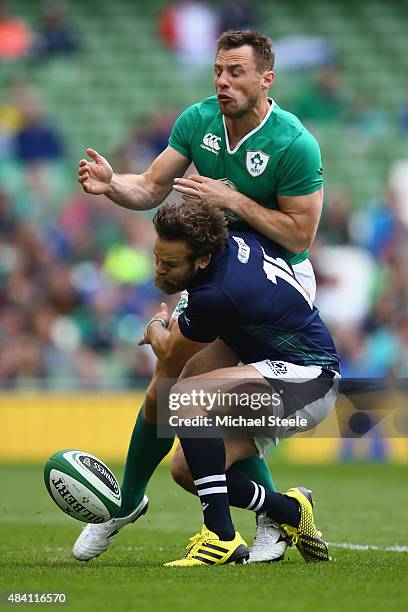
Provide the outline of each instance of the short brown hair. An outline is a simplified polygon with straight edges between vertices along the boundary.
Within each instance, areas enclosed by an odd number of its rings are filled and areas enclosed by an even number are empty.
[[[165,203],[160,206],[153,219],[154,226],[159,237],[165,240],[185,242],[191,252],[191,260],[210,254],[213,255],[219,251],[224,244],[227,237],[227,224],[222,211],[206,203],[198,202],[183,202],[181,203]]]
[[[274,66],[275,54],[272,46],[272,42],[271,38],[265,36],[258,32],[248,30],[240,31],[229,30],[221,34],[217,42],[217,54],[222,48],[227,50],[247,45],[252,47],[257,67],[260,72],[267,70],[272,70]]]

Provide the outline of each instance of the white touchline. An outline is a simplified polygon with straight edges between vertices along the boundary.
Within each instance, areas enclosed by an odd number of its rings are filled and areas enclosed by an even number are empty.
[[[332,547],[337,548],[356,550],[360,551],[373,550],[391,552],[408,552],[408,546],[403,546],[397,545],[387,546],[383,547],[375,545],[364,545],[348,543],[338,543],[332,542],[327,544]]]

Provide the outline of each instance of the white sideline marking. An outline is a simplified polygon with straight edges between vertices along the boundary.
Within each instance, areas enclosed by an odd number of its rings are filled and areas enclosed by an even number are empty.
[[[371,550],[391,552],[408,552],[408,546],[402,546],[396,545],[383,547],[374,545],[363,545],[348,543],[337,543],[333,542],[328,545],[334,548],[340,548],[345,549],[362,551]]]

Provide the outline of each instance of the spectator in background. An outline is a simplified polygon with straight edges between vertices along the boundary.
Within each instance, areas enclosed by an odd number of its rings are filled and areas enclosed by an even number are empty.
[[[181,67],[185,69],[207,68],[213,60],[216,43],[220,31],[220,21],[217,13],[211,6],[200,0],[181,0],[166,7],[159,16],[158,25],[158,31],[160,38],[165,45],[174,51]]]
[[[360,95],[354,99],[349,112],[348,119],[348,125],[355,135],[357,135],[359,140],[365,139],[368,144],[372,140],[383,136],[387,134],[387,119],[385,113],[378,107],[366,96]]]
[[[275,43],[276,54],[279,59],[279,68],[285,70],[285,72],[294,71],[303,71],[307,70],[327,68],[335,65],[338,60],[338,55],[336,50],[332,43],[327,38],[320,36],[313,36],[301,33],[288,35],[278,39]]]
[[[62,158],[64,154],[62,141],[58,133],[46,117],[45,111],[39,98],[35,91],[27,89],[28,96],[23,100],[21,100],[22,120],[22,125],[15,137],[15,152],[17,159],[26,164],[37,162],[54,161]]]
[[[389,177],[389,187],[392,191],[393,195],[401,222],[408,226],[408,158],[396,160],[391,165]]]
[[[166,148],[173,124],[178,113],[164,107],[160,111],[149,115],[135,122],[129,129],[129,136],[117,152],[118,171],[122,173],[127,173],[134,172],[139,170],[143,172],[161,152]]]
[[[224,0],[220,7],[220,23],[221,31],[234,30],[256,30],[258,26],[258,15],[256,2],[249,0]]]
[[[314,80],[310,85],[300,96],[295,104],[294,113],[298,115],[302,121],[309,122],[332,124],[345,120],[348,112],[348,104],[341,90],[341,73],[339,68],[335,66],[331,66],[318,71]]]
[[[363,249],[350,245],[322,246],[315,254],[316,259],[315,263],[319,281],[316,299],[316,304],[329,325],[336,325],[344,327],[361,325],[368,313],[372,303],[372,290],[375,271],[375,263],[372,257]]]
[[[374,203],[371,207],[360,210],[354,212],[352,218],[352,231],[355,242],[372,254],[379,261],[383,261],[390,249],[398,233],[398,227],[401,223],[396,196],[392,189],[389,188],[384,198]]]
[[[408,138],[408,87],[407,87],[404,94],[404,97],[401,104],[399,115],[399,125],[402,135]]]
[[[36,37],[33,49],[33,56],[39,58],[50,57],[56,55],[70,54],[76,51],[80,48],[79,33],[69,24],[66,7],[63,2],[54,0],[52,1],[47,0],[43,5],[41,13],[41,17],[40,30]]]
[[[47,221],[54,210],[60,207],[60,200],[65,152],[61,136],[49,120],[37,90],[26,82],[15,82],[13,92],[15,108],[19,121],[15,133],[9,137],[8,148],[8,156],[13,156],[18,163],[19,185],[14,204],[14,208],[19,216],[36,220],[40,223]]]
[[[351,202],[351,195],[345,188],[333,188],[330,193],[330,197],[323,207],[319,228],[319,232],[316,239],[318,244],[323,243],[327,245],[344,245],[350,243],[350,216],[352,203]]]
[[[16,134],[21,128],[23,119],[23,115],[20,100],[21,94],[26,84],[18,80],[11,80],[5,88],[4,96],[0,104],[0,158],[5,157],[12,157],[14,153],[14,138]]]
[[[5,0],[0,0],[0,61],[11,61],[28,55],[31,49],[33,37],[30,29],[26,23],[21,19],[17,17],[9,15],[7,3]]]

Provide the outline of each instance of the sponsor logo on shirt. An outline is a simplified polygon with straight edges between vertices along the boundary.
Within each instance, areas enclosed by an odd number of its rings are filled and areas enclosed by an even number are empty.
[[[251,176],[256,177],[261,175],[265,170],[267,166],[270,156],[259,151],[247,151],[246,158],[246,166],[248,171]]]
[[[222,138],[211,133],[208,133],[204,135],[203,140],[200,146],[202,148],[207,150],[216,155],[218,155],[218,154],[220,150],[220,146],[219,142]]]
[[[251,248],[250,250],[250,248],[241,237],[233,236],[232,236],[235,241],[238,245],[238,252],[237,256],[239,261],[244,264],[248,262],[250,255]]]

